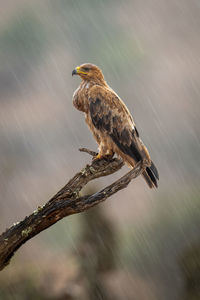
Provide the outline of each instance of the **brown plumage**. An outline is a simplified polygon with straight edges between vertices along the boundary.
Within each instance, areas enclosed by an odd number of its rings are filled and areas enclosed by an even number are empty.
[[[143,175],[150,188],[157,187],[157,181],[159,178],[158,172],[154,164],[151,160],[149,153],[147,149],[140,138],[132,117],[127,107],[117,94],[109,87],[105,80],[101,70],[96,66],[92,64],[84,64],[74,69],[71,75],[79,75],[82,80],[80,85],[73,95],[73,105],[79,110],[85,113],[85,119],[99,146],[99,153],[95,159],[99,159],[105,156],[111,156],[115,153],[119,156],[129,165],[133,167],[139,161],[144,161],[148,166],[143,173]]]

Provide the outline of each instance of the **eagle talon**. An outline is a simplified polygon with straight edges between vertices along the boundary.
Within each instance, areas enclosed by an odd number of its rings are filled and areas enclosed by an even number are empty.
[[[101,160],[103,157],[100,153],[98,154],[95,156],[94,156],[92,160],[94,161]]]

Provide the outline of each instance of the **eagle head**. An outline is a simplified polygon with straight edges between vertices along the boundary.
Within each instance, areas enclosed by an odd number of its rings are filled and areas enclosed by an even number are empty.
[[[93,80],[100,81],[104,81],[104,77],[102,72],[100,68],[93,64],[89,63],[85,63],[75,68],[72,72],[72,76],[75,75],[79,75],[83,80],[88,81]]]

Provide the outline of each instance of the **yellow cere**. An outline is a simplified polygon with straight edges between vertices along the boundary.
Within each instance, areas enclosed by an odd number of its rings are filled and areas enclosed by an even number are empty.
[[[81,67],[76,67],[76,70],[78,74],[86,74],[88,73],[83,71],[82,72]]]

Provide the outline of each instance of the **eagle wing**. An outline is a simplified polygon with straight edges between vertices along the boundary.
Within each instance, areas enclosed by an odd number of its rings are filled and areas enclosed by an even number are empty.
[[[113,141],[122,152],[132,158],[136,162],[140,161],[144,158],[150,159],[149,154],[140,137],[130,113],[125,105],[115,92],[108,88],[97,86],[93,86],[90,90],[88,94],[89,106],[89,111],[92,122],[95,128],[100,131],[104,131]],[[146,181],[150,188],[157,187],[157,180],[159,179],[159,175],[157,169],[151,160],[151,165],[142,173]]]
[[[143,150],[142,143],[139,137],[139,134],[137,130],[131,115],[127,108],[120,98],[113,91],[108,88],[97,86],[91,88],[88,94],[89,104],[89,110],[92,122],[95,128],[106,133],[123,153],[130,156],[136,161],[140,161],[143,157]]]

